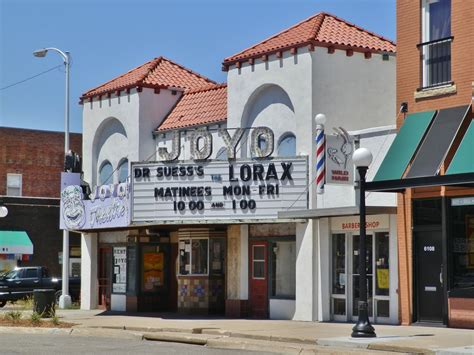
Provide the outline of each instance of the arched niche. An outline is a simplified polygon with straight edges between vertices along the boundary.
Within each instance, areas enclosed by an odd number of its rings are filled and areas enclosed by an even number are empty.
[[[249,128],[254,127],[270,127],[274,133],[275,142],[286,132],[296,132],[296,124],[293,104],[287,92],[281,87],[275,84],[266,84],[257,88],[250,96],[245,106],[241,121],[241,126]],[[250,157],[249,151],[250,145],[250,130],[246,130],[240,144],[242,157]]]
[[[126,130],[122,123],[115,117],[109,117],[101,123],[95,133],[93,141],[92,152],[92,185],[98,184],[98,173],[99,165],[104,161],[109,161],[114,169],[116,169],[120,161],[127,156],[128,148],[128,139]]]

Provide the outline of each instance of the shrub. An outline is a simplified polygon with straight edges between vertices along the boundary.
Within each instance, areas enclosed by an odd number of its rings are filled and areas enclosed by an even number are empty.
[[[56,315],[55,315],[51,317],[51,323],[55,325],[56,326],[60,324],[59,317]]]
[[[40,323],[42,316],[42,314],[41,313],[33,312],[30,317],[31,323],[36,325]]]
[[[22,313],[19,311],[9,311],[5,313],[4,317],[7,321],[8,320],[15,322],[19,321],[22,317]]]

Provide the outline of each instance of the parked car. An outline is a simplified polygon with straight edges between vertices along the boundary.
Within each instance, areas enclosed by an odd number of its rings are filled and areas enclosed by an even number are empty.
[[[32,296],[34,289],[54,289],[56,299],[58,300],[61,294],[62,284],[61,278],[51,277],[46,267],[39,266],[37,267],[18,267],[13,270],[4,273],[0,275],[0,308],[4,306],[7,301],[15,301]],[[69,278],[69,293],[73,301],[79,300],[80,290],[80,278]]]

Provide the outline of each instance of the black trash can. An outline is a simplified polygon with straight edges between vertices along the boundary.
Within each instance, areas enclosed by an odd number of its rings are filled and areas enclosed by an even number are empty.
[[[33,311],[37,313],[42,315],[43,318],[47,318],[51,317],[55,315],[55,289],[33,289],[33,296],[34,304]]]

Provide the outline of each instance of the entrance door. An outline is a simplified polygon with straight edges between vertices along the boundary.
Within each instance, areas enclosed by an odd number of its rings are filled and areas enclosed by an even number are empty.
[[[415,273],[417,289],[416,288],[417,306],[417,320],[421,322],[425,321],[430,322],[443,322],[443,308],[444,297],[443,299],[444,290],[442,276],[442,233],[439,231],[418,231],[414,233],[415,245]]]
[[[250,288],[249,302],[250,312],[251,316],[255,318],[268,318],[268,269],[267,265],[268,246],[268,242],[260,241],[252,241],[249,243],[250,251],[250,280],[249,284]]]
[[[359,289],[360,284],[359,261],[359,247],[360,235],[353,235],[352,252],[352,310],[353,320],[357,319],[359,311],[358,307],[360,295]],[[371,319],[373,322],[373,249],[373,234],[366,234],[365,242],[366,254],[366,286],[367,294],[368,312]]]
[[[111,293],[111,289],[112,263],[112,247],[99,247],[98,284],[98,307],[102,309],[110,309]]]

